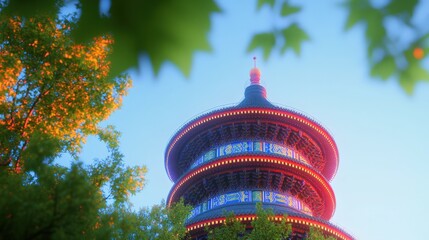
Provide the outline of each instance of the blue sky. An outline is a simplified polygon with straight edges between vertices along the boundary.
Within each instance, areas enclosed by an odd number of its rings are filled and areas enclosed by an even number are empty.
[[[337,200],[337,208],[331,222],[340,226],[358,239],[424,239],[422,232],[427,227],[429,211],[427,200],[429,193],[427,174],[429,167],[428,150],[429,84],[419,84],[413,96],[407,96],[395,81],[381,81],[369,77],[362,29],[356,28],[346,33],[344,29],[345,13],[336,1],[304,1],[304,11],[296,17],[300,24],[311,35],[311,41],[304,44],[300,58],[290,52],[282,57],[275,52],[267,62],[257,61],[262,74],[262,84],[266,87],[268,98],[271,102],[295,109],[316,119],[330,131],[336,141],[340,155],[340,166],[332,184]],[[246,55],[246,48],[253,34],[270,28],[278,21],[265,9],[258,13],[255,8],[257,1],[231,1],[223,0],[218,2],[224,13],[212,16],[213,24],[209,36],[213,49],[212,53],[196,53],[190,77],[186,78],[172,64],[165,64],[158,76],[154,75],[147,60],[142,61],[140,71],[132,74],[134,85],[125,99],[122,108],[113,114],[107,122],[114,125],[122,132],[121,143],[126,162],[131,165],[146,165],[149,169],[146,188],[133,198],[134,207],[138,208],[155,204],[166,198],[172,185],[164,169],[164,151],[169,140],[182,124],[203,112],[227,104],[238,103],[243,99],[254,54],[261,59],[261,51]],[[104,153],[103,147],[90,138],[82,158],[98,157]]]

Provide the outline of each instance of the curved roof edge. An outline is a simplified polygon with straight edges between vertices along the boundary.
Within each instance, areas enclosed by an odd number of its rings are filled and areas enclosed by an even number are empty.
[[[172,181],[176,180],[178,176],[174,176],[170,173],[169,164],[170,153],[174,146],[180,139],[184,135],[193,128],[200,124],[201,120],[205,121],[214,115],[229,111],[246,109],[253,108],[272,110],[288,113],[295,115],[309,122],[315,126],[323,132],[323,135],[325,135],[332,146],[334,151],[334,156],[336,164],[335,169],[327,178],[330,180],[334,177],[338,168],[339,158],[338,149],[334,140],[332,136],[327,129],[322,126],[321,124],[309,117],[297,111],[273,105],[266,100],[267,103],[271,104],[271,106],[266,105],[264,106],[250,106],[246,104],[249,102],[245,102],[246,99],[239,104],[235,106],[227,107],[213,110],[198,116],[181,127],[172,137],[167,145],[165,152],[165,156],[164,160],[165,166],[166,171],[169,177]]]
[[[198,225],[199,223],[209,221],[213,219],[225,218],[225,215],[230,212],[233,212],[237,217],[244,216],[251,216],[255,215],[256,211],[256,203],[249,203],[245,204],[240,204],[227,206],[223,208],[211,210],[204,213],[196,216],[188,220],[185,224],[187,228],[188,228],[194,225]],[[273,204],[263,204],[263,209],[271,209],[276,217],[282,216],[286,213],[288,215],[288,219],[291,218],[296,218],[300,219],[309,220],[309,222],[315,222],[320,223],[336,230],[346,237],[342,239],[352,240],[356,238],[338,226],[320,218],[310,216],[296,211],[286,206],[281,206]]]

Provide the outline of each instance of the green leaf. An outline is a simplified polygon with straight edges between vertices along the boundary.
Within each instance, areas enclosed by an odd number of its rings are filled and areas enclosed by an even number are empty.
[[[263,50],[263,54],[264,60],[267,60],[269,57],[273,48],[274,48],[276,42],[276,38],[274,34],[275,33],[269,32],[265,33],[261,33],[254,35],[247,49],[247,52],[250,52],[256,49],[260,48]]]
[[[116,76],[121,73],[132,67],[138,67],[138,53],[137,46],[135,46],[135,41],[132,37],[125,33],[120,34],[115,34],[115,38],[113,46],[113,50],[109,57],[110,62],[112,63],[111,68],[109,74],[111,76]]]
[[[419,1],[417,0],[406,0],[408,1],[400,0],[391,0],[390,2],[385,8],[389,14],[394,15],[401,14],[405,14],[409,17],[413,15],[414,10]]]
[[[426,69],[422,67],[420,63],[416,61],[414,64],[410,65],[408,69],[409,73],[409,75],[417,81],[429,81],[429,73]]]
[[[413,93],[415,85],[415,79],[414,79],[411,77],[409,75],[406,71],[404,71],[400,74],[399,78],[399,82],[403,90],[409,95],[410,95]]]
[[[281,16],[285,16],[283,17],[294,14],[300,11],[301,11],[301,7],[289,5],[288,2],[284,2],[281,9]]]
[[[416,40],[415,46],[421,47],[423,50],[424,55],[427,55],[429,52],[429,33],[427,33],[423,35]]]
[[[272,8],[273,8],[275,4],[275,0],[258,0],[257,6],[257,10],[259,10],[266,4],[270,6]]]
[[[193,55],[196,51],[210,51],[210,45],[207,38],[207,34],[210,29],[211,21],[211,14],[220,11],[214,0],[203,0],[199,1],[189,0],[180,1],[168,0],[163,2],[153,1],[112,0],[111,3],[110,14],[111,30],[114,37],[117,41],[114,47],[126,52],[126,54],[119,54],[114,51],[115,57],[112,57],[113,65],[117,64],[121,64],[117,70],[124,70],[128,68],[137,66],[138,56],[142,54],[148,56],[151,61],[155,73],[158,73],[163,64],[169,61],[176,65],[184,74],[189,75],[192,63]],[[134,59],[120,59],[128,56]],[[121,61],[129,61],[126,63],[121,63]],[[131,55],[135,52],[134,56]]]
[[[374,54],[379,50],[386,52],[386,47],[385,40],[387,36],[386,30],[384,26],[384,18],[382,13],[377,9],[370,7],[366,11],[363,22],[366,22],[366,29],[365,34],[368,47],[367,48],[367,53],[369,61],[371,61]]]
[[[419,81],[429,81],[429,72],[420,65],[420,62],[414,61],[410,62],[408,68],[407,68],[400,73],[399,82],[401,86],[406,93],[410,95],[413,93],[415,86]]]
[[[360,21],[362,20],[362,16],[361,16],[360,12],[359,12],[355,10],[350,10],[349,14],[346,21],[345,29],[348,30],[352,28],[354,26]]]
[[[95,36],[111,34],[115,40],[113,55],[109,56],[112,63],[110,76],[114,76],[130,68],[138,67],[139,56],[144,55],[148,56],[151,61],[153,69],[157,74],[164,62],[171,62],[179,68],[184,74],[189,75],[195,51],[211,51],[207,34],[210,29],[212,13],[220,11],[214,0],[185,0],[181,1],[173,0],[155,1],[111,0],[111,6],[107,15],[101,17],[99,7],[100,0],[80,0],[78,5],[81,13],[77,23],[77,27],[71,30],[74,37],[82,42],[90,40]],[[64,5],[64,0],[41,0],[34,4],[32,0],[10,0],[5,8],[1,5],[2,13],[9,13],[13,15],[33,15],[47,12],[54,18],[58,16],[59,8]],[[266,2],[272,4],[275,0]]]
[[[373,65],[371,69],[371,76],[375,77],[379,77],[384,80],[388,79],[391,76],[396,72],[397,66],[395,60],[393,56],[385,56],[383,59]]]
[[[301,45],[304,41],[308,41],[310,39],[306,32],[299,27],[296,23],[295,23],[285,28],[281,31],[284,38],[285,39],[284,44],[281,50],[281,54],[284,54],[288,49],[292,49],[297,55],[299,55],[301,51]]]
[[[383,14],[378,10],[374,8],[369,8],[364,17],[367,23],[366,36],[367,40],[376,44],[383,44],[383,41],[386,35],[386,31],[383,23],[384,19]]]
[[[342,5],[348,10],[348,14],[345,26],[345,30],[349,30],[350,29],[358,23],[365,20],[364,19],[367,9],[371,6],[368,1],[369,0],[348,0]]]
[[[81,11],[81,15],[77,23],[75,28],[72,32],[72,37],[76,40],[80,42],[86,42],[92,40],[94,37],[103,35],[108,33],[108,24],[105,17],[101,17],[99,10],[99,1],[89,0],[80,0],[79,6]]]

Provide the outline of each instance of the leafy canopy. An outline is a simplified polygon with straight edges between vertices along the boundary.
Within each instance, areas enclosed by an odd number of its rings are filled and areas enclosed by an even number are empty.
[[[98,124],[120,106],[122,99],[131,83],[126,74],[113,78],[109,74],[110,64],[108,57],[111,51],[112,40],[109,36],[97,37],[87,43],[76,43],[70,38],[74,23],[66,19],[58,19],[39,15],[28,18],[1,16],[0,21],[0,185],[0,239],[181,239],[187,234],[183,223],[191,210],[181,202],[167,209],[164,203],[151,209],[132,210],[129,197],[144,188],[146,168],[137,166],[132,167],[124,165],[123,156],[119,150],[119,133],[111,126],[101,128]],[[96,160],[92,163],[86,164],[79,160],[73,162],[67,167],[56,164],[55,160],[64,152],[68,152],[78,158],[79,149],[88,135],[98,135],[99,139],[106,144],[109,154],[106,158]]]
[[[224,225],[222,225],[212,229],[208,229],[208,239],[210,240],[223,239],[246,239],[247,235],[246,230],[246,225],[238,220],[236,218],[232,211],[231,212],[226,214],[226,219]]]
[[[125,74],[111,79],[109,75],[110,64],[107,57],[111,51],[112,40],[108,36],[94,38],[89,44],[76,44],[70,37],[72,26],[68,20],[52,20],[46,17],[36,17],[28,19],[23,19],[19,17],[0,18],[0,136],[0,165],[12,165],[17,168],[22,152],[28,144],[33,134],[38,133],[54,137],[59,140],[60,148],[74,154],[78,153],[88,134],[98,134],[101,130],[97,125],[120,106],[123,97],[132,82]]]
[[[165,203],[138,211],[132,210],[129,201],[129,195],[140,190],[144,181],[143,175],[146,169],[135,167],[123,167],[123,160],[112,155],[112,159],[99,161],[93,164],[85,165],[81,162],[73,162],[69,168],[56,165],[41,163],[33,164],[31,169],[27,168],[22,172],[0,171],[0,182],[2,182],[0,194],[0,239],[161,239],[168,240],[175,239],[182,239],[186,234],[184,223],[190,211],[190,206],[185,206],[180,202],[167,208]],[[45,140],[40,143],[47,144],[54,143],[56,140]]]
[[[274,215],[271,208],[264,209],[259,201],[256,205],[256,219],[251,222],[251,230],[246,230],[247,224],[240,222],[232,212],[226,214],[226,219],[223,225],[205,229],[208,233],[208,239],[211,240],[219,239],[254,240],[276,240],[291,239],[292,235],[292,229],[291,224],[286,222],[287,215],[283,215],[281,222],[274,222]],[[318,228],[310,227],[304,238],[307,240],[334,240],[337,238],[327,235]]]
[[[225,224],[220,226],[213,229],[208,229],[208,239],[231,239],[248,240],[252,239],[263,240],[278,240],[287,239],[291,235],[292,231],[291,225],[286,223],[287,215],[283,216],[282,221],[279,223],[273,222],[274,214],[271,209],[264,209],[259,201],[256,205],[256,219],[251,222],[252,230],[247,232],[245,223],[241,223],[235,216],[232,212],[227,214]]]
[[[308,233],[308,237],[305,239],[312,240],[335,240],[337,239],[331,236],[327,236],[320,230],[316,228],[312,227],[310,227],[310,229]]]

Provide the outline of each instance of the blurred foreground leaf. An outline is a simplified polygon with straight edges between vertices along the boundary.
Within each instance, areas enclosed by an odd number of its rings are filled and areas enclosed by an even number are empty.
[[[257,9],[261,9],[264,5],[267,5],[272,8],[272,6],[273,8],[275,4],[275,0],[258,0],[257,5]]]
[[[107,14],[100,13],[100,6],[102,0],[79,0],[78,4],[81,14],[77,21],[76,28],[72,29],[72,36],[82,44],[91,41],[94,37],[108,34],[113,36],[114,40],[113,47],[114,51],[108,58],[112,62],[110,76],[116,76],[128,69],[138,67],[139,56],[148,56],[151,62],[153,70],[157,73],[165,62],[171,62],[181,70],[185,75],[189,75],[192,63],[194,51],[211,51],[207,36],[211,23],[211,14],[219,11],[217,4],[212,0],[185,0],[181,1],[171,0],[151,0],[145,1],[123,0],[114,0],[110,1],[111,6]],[[2,15],[11,16],[21,16],[28,18],[42,13],[53,18],[59,13],[60,8],[64,6],[64,0],[43,0],[36,3],[25,0],[11,0],[2,10]]]
[[[276,43],[276,37],[273,33],[269,32],[267,33],[261,33],[254,35],[248,47],[247,51],[249,52],[259,48],[262,49],[264,59],[266,60],[269,58],[270,54]]]
[[[281,50],[282,53],[286,52],[289,49],[293,50],[297,55],[299,55],[301,51],[301,47],[302,43],[310,39],[306,32],[304,32],[297,24],[293,24],[282,30],[282,33],[284,37],[285,42]]]
[[[346,25],[347,30],[361,23],[364,29],[367,46],[367,54],[370,71],[371,76],[386,80],[390,78],[397,80],[404,91],[408,94],[412,94],[417,83],[428,80],[428,72],[424,66],[424,61],[427,57],[429,49],[429,44],[427,40],[427,32],[421,32],[414,24],[411,20],[417,5],[420,4],[418,0],[405,1],[399,0],[391,0],[380,6],[373,6],[371,2],[367,0],[345,0],[343,4],[348,13]],[[389,27],[388,23],[395,23],[395,28]],[[402,32],[407,32],[407,34],[402,34]]]
[[[182,1],[168,0],[135,1],[131,0],[112,0],[110,9],[107,16],[101,15],[98,11],[99,1],[81,0],[82,15],[77,24],[77,28],[74,33],[80,40],[88,40],[91,36],[87,33],[98,34],[104,32],[108,32],[112,34],[115,40],[111,57],[112,65],[111,74],[115,75],[124,71],[131,67],[138,67],[138,59],[140,55],[147,55],[151,61],[154,72],[158,73],[163,63],[170,61],[188,76],[191,68],[193,53],[197,51],[207,51],[211,49],[207,37],[211,22],[210,18],[212,13],[220,11],[213,0],[186,0]]]
[[[268,60],[272,52],[276,49],[281,54],[285,54],[290,49],[295,52],[295,54],[299,55],[301,51],[301,44],[309,39],[308,34],[293,21],[285,26],[273,26],[273,30],[261,33],[255,34],[252,38],[247,48],[247,52],[251,52],[257,49],[262,49],[264,60]],[[301,7],[289,4],[289,1],[283,0],[278,0],[266,1],[260,0],[258,2],[257,9],[260,9],[265,3],[271,6],[272,15],[282,19],[290,19],[292,15],[295,15],[301,11]],[[279,8],[274,6],[280,6]]]
[[[384,80],[388,79],[391,76],[395,73],[397,67],[394,57],[390,56],[387,56],[375,64],[373,66],[371,70],[371,75],[375,77],[379,77]]]
[[[290,5],[288,2],[284,2],[281,9],[281,16],[285,17],[292,14],[297,13],[301,11],[301,7],[295,6]]]

